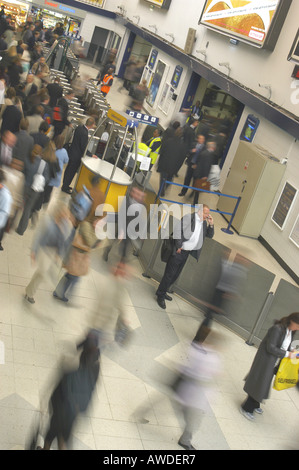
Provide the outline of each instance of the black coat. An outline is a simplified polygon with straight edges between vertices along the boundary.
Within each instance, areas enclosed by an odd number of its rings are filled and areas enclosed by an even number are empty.
[[[2,119],[1,133],[2,135],[4,131],[8,130],[15,134],[19,131],[20,123],[20,122],[22,118],[22,114],[20,110],[14,105],[10,105],[5,108]]]
[[[79,125],[76,129],[74,133],[73,139],[69,150],[68,152],[69,156],[69,162],[72,163],[74,162],[79,163],[84,154],[86,147],[88,143],[88,132],[87,128],[83,125]]]
[[[188,124],[184,127],[183,134],[183,140],[186,146],[186,151],[188,155],[192,149],[196,146],[196,140],[195,129],[189,125]]]
[[[177,136],[173,136],[175,137],[170,137],[165,140],[163,140],[159,154],[159,158],[157,172],[164,173],[171,177],[177,173],[181,166],[186,156],[186,146],[183,141],[181,137]]]
[[[285,351],[281,348],[286,332],[286,328],[281,324],[276,324],[270,328],[261,343],[256,354],[249,372],[245,380],[244,390],[247,394],[258,402],[262,402],[263,399],[268,399],[274,375],[274,367],[277,360],[285,357]]]
[[[49,93],[50,99],[49,106],[53,108],[56,106],[58,99],[62,98],[63,94],[63,88],[57,83],[51,83],[47,85],[48,95]]]
[[[194,179],[208,177],[212,165],[214,164],[215,156],[214,152],[210,152],[210,151],[206,149],[199,154],[199,157],[197,161],[197,165],[195,170],[194,171]]]

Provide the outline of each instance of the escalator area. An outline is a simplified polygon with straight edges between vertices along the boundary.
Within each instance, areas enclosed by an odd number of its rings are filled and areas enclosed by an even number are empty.
[[[73,39],[63,36],[54,41],[53,45],[49,49],[45,46],[43,47],[43,51],[46,58],[46,62],[50,69],[53,69],[64,73],[67,78],[71,81],[75,79],[79,72],[79,59],[75,55],[70,47],[72,43]]]

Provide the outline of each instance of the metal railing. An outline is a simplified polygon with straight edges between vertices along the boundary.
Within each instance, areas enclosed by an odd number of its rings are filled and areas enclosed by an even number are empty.
[[[227,227],[220,229],[224,232],[230,235],[234,233],[231,229],[232,224],[237,211],[241,201],[241,197],[234,196],[212,191],[200,189],[195,187],[183,185],[183,184],[173,182],[165,179],[162,182],[155,200],[155,204],[159,200],[163,202],[174,203],[181,205],[186,205],[186,203],[167,199],[160,196],[166,184],[169,185],[173,185],[178,186],[182,188],[185,188],[200,192],[209,193],[214,195],[218,195],[222,197],[228,197],[226,198],[236,199],[236,203],[233,212],[227,212],[211,209],[210,208],[211,212],[219,213],[225,215],[231,216],[230,220]],[[187,204],[193,207],[197,207],[193,204]]]

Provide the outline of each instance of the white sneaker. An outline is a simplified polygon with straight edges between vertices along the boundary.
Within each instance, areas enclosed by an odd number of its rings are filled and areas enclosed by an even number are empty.
[[[254,415],[253,414],[253,413],[246,412],[242,407],[240,407],[240,411],[243,416],[247,419],[251,421],[254,421],[255,419]]]
[[[263,409],[261,408],[256,408],[254,411],[258,414],[263,414]]]

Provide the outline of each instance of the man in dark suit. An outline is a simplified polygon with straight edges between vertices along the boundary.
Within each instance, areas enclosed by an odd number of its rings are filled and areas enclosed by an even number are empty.
[[[156,292],[158,305],[165,310],[166,306],[165,300],[173,300],[167,293],[172,284],[177,280],[190,254],[198,260],[200,256],[201,251],[205,237],[212,238],[214,235],[214,224],[213,219],[210,214],[210,208],[206,205],[202,205],[197,212],[185,215],[174,227],[173,238],[174,243],[173,247],[173,251],[166,265],[163,277]]]
[[[195,167],[193,176],[194,180],[194,186],[204,189],[209,190],[209,184],[206,188],[202,187],[202,182],[206,183],[212,166],[217,158],[215,153],[217,146],[216,142],[208,142],[204,151],[200,153]],[[199,191],[195,191],[193,204],[195,205],[198,204]]]
[[[60,81],[59,77],[56,77],[53,83],[49,83],[46,88],[47,88],[50,97],[49,105],[52,109],[56,106],[57,102],[63,95],[63,89],[61,85],[60,86]]]
[[[187,153],[186,158],[187,156],[187,161],[192,158],[192,154],[196,151],[196,136],[195,132],[197,127],[199,123],[199,119],[192,119],[189,125],[189,123],[185,125],[183,132],[183,140],[186,147]],[[188,188],[182,188],[181,193],[180,191],[179,196],[184,196],[187,192]]]
[[[83,156],[88,143],[88,133],[89,129],[93,129],[95,126],[95,122],[94,118],[88,118],[85,125],[79,125],[76,129],[74,133],[73,139],[68,153],[69,157],[69,161],[67,166],[65,170],[61,191],[71,194],[72,190],[70,186],[73,179],[81,164],[81,160]]]

